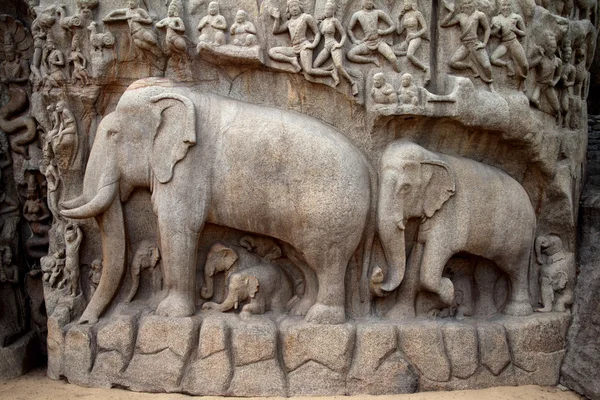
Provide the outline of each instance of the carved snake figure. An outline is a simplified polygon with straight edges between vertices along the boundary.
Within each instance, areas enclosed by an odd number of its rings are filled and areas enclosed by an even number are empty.
[[[12,150],[17,153],[22,155],[26,159],[30,159],[28,145],[37,139],[37,125],[35,119],[29,115],[18,116],[28,110],[29,104],[27,96],[24,88],[11,84],[9,87],[10,100],[4,106],[0,108],[0,130],[4,131],[9,137],[9,142]]]

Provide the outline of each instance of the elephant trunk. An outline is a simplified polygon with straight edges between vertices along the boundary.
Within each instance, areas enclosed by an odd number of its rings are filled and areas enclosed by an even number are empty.
[[[125,268],[125,252],[126,242],[123,212],[120,199],[116,197],[104,212],[96,218],[101,231],[103,260],[103,269],[99,284],[84,312],[79,321],[81,323],[96,323],[99,317],[112,300],[118,290]]]
[[[381,185],[381,191],[377,214],[377,224],[378,234],[383,248],[387,266],[388,273],[387,280],[385,280],[381,269],[376,267],[371,277],[370,287],[372,292],[377,296],[386,296],[399,287],[403,279],[406,265],[405,232],[402,201],[396,197],[393,189],[395,185],[388,182]]]
[[[114,182],[106,186],[102,187],[93,198],[87,203],[76,208],[68,210],[62,210],[61,214],[65,217],[69,218],[82,219],[93,217],[99,215],[109,208],[110,205],[115,202],[116,195],[118,191],[118,182]],[[117,197],[116,201],[120,203],[120,199]]]
[[[204,281],[203,285],[201,289],[201,297],[204,299],[209,299],[213,297],[214,291],[214,280],[215,268],[212,263],[206,263],[204,271]]]

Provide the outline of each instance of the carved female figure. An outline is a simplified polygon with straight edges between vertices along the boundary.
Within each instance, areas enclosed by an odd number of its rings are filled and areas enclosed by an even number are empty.
[[[66,107],[66,103],[63,101],[59,101],[56,105],[56,110],[60,115],[61,124],[58,133],[52,137],[52,148],[57,165],[60,171],[63,172],[67,170],[72,163],[77,153],[78,147],[77,127],[75,118],[72,112]]]
[[[426,38],[428,30],[427,24],[422,14],[416,7],[416,0],[404,0],[404,6],[399,15],[399,23],[397,31],[399,36],[406,30],[406,35],[405,39],[395,51],[395,54],[399,56],[405,56],[412,64],[426,73],[426,81],[429,80],[429,67],[416,57],[416,52],[421,46],[422,40]]]
[[[236,46],[251,47],[257,45],[256,29],[253,23],[248,20],[248,13],[244,10],[238,10],[236,14],[236,19],[234,24],[230,28],[230,33],[232,40],[232,44]]]
[[[157,23],[156,27],[160,29],[166,29],[165,44],[167,49],[171,56],[175,56],[177,58],[177,62],[181,67],[181,64],[187,56],[187,43],[185,35],[185,26],[183,21],[180,17],[182,13],[182,5],[180,0],[174,0],[169,4],[168,11],[168,16]]]
[[[202,45],[207,44],[217,46],[226,44],[225,32],[227,27],[226,19],[219,13],[219,4],[215,1],[209,2],[208,11],[208,15],[207,15],[201,19],[197,27],[198,31],[200,31],[199,42],[197,49],[200,52]]]
[[[326,3],[325,10],[325,17],[319,21],[318,27],[324,39],[324,47],[318,55],[314,62],[314,67],[320,67],[330,56],[334,64],[333,75],[334,82],[336,86],[340,83],[339,74],[351,85],[353,95],[358,95],[358,88],[356,84],[344,67],[343,62],[343,47],[347,38],[347,34],[340,21],[335,17],[336,5],[334,1],[331,0]],[[338,42],[335,35],[339,32],[341,38]]]
[[[274,60],[291,64],[296,72],[304,71],[307,74],[315,76],[329,76],[333,77],[333,72],[317,68],[313,68],[312,61],[313,51],[321,40],[321,35],[314,17],[304,12],[298,0],[288,0],[287,5],[287,12],[288,18],[285,22],[281,23],[281,17],[279,9],[275,9],[272,14],[275,19],[272,32],[275,34],[289,33],[292,47],[274,47],[269,50],[269,56]],[[309,30],[314,33],[314,39],[311,43],[306,36]],[[300,60],[298,63],[298,56]]]
[[[74,36],[72,41],[71,52],[68,58],[69,62],[73,64],[73,72],[71,78],[71,83],[75,85],[80,84],[85,87],[88,83],[87,60],[81,51],[79,43],[79,36]]]
[[[500,13],[491,19],[491,35],[498,35],[501,39],[501,43],[491,55],[490,60],[493,65],[508,68],[507,76],[514,76],[516,72],[519,83],[519,90],[525,90],[525,80],[527,76],[529,67],[524,49],[518,39],[526,37],[525,26],[522,16],[512,12],[512,0],[501,0],[500,5]],[[510,61],[505,61],[501,59],[508,54]]]

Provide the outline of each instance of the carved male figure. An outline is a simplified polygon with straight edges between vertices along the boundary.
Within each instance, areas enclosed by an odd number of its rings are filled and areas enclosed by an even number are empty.
[[[419,102],[418,95],[418,89],[413,80],[413,76],[407,73],[402,76],[401,81],[401,86],[398,92],[398,97],[401,104],[408,105],[412,105],[416,106]]]
[[[60,88],[66,80],[66,78],[62,70],[62,68],[65,64],[64,56],[61,50],[57,49],[53,40],[49,39],[46,42],[44,64],[48,72],[45,76],[44,81],[44,85],[48,94],[54,88]]]
[[[489,87],[492,92],[494,91],[492,74],[490,61],[486,48],[491,32],[487,16],[482,12],[478,11],[474,4],[473,0],[462,0],[460,8],[454,6],[443,0],[444,7],[449,11],[440,24],[441,27],[450,27],[454,25],[459,25],[461,33],[460,37],[461,45],[454,53],[451,57],[449,63],[450,67],[459,70],[471,69],[474,73],[476,77],[480,77]],[[483,40],[479,40],[478,31],[480,27],[484,31]]]
[[[397,31],[398,35],[402,35],[406,30],[406,37],[397,50],[395,50],[395,54],[399,56],[406,56],[409,61],[416,67],[426,73],[426,80],[428,80],[429,67],[416,57],[416,52],[421,46],[422,40],[427,37],[428,27],[424,17],[420,11],[416,8],[416,0],[404,0],[404,6],[399,15],[399,23]]]
[[[210,44],[215,46],[224,45],[226,42],[225,33],[227,26],[226,19],[219,13],[219,4],[215,1],[211,1],[208,6],[208,15],[207,15],[201,19],[197,27],[200,32],[198,50],[200,52],[202,44]]]
[[[7,84],[23,84],[27,82],[29,78],[30,71],[28,62],[21,58],[21,54],[16,51],[14,39],[10,33],[6,32],[4,39],[4,59],[0,65],[0,82]]]
[[[543,95],[546,98],[554,116],[559,120],[561,113],[561,109],[555,87],[561,77],[561,60],[555,55],[557,48],[556,39],[552,34],[548,33],[544,39],[544,43],[536,48],[537,52],[531,59],[529,64],[530,68],[535,68],[537,73],[535,86],[530,98],[530,102],[537,108],[541,108],[540,100]]]
[[[79,261],[79,248],[83,238],[83,233],[77,224],[73,223],[70,223],[66,226],[64,235],[66,248],[65,253],[66,253],[65,270],[70,282],[70,295],[75,298],[78,294],[79,288],[80,266]]]
[[[371,90],[371,96],[374,103],[380,105],[397,104],[397,96],[393,86],[389,83],[386,80],[383,73],[379,72],[381,73],[376,73],[373,77],[373,86]]]
[[[382,37],[391,34],[396,29],[392,19],[383,11],[375,8],[373,0],[363,0],[363,4],[362,9],[354,13],[351,18],[348,28],[348,35],[350,39],[356,46],[349,50],[347,56],[349,60],[358,63],[374,63],[378,66],[380,66],[378,59],[374,54],[378,52],[391,62],[393,67],[396,72],[400,72],[397,58],[392,49],[385,41]],[[365,34],[361,40],[356,37],[353,31],[357,23]],[[385,29],[379,29],[379,25],[380,21],[389,26]]]
[[[176,60],[181,68],[182,64],[187,57],[187,39],[185,36],[185,26],[183,20],[181,19],[182,9],[182,5],[180,0],[174,0],[169,4],[168,11],[168,16],[157,23],[156,27],[160,29],[166,29],[165,44],[168,51],[172,57],[176,57]]]
[[[12,250],[7,245],[0,248],[0,343],[0,347],[6,346],[15,340],[22,331],[24,322],[23,317],[23,307],[24,307],[22,295],[19,286],[19,274],[18,267],[12,263]]]
[[[491,55],[490,60],[493,65],[508,68],[507,76],[514,76],[516,72],[519,83],[519,90],[525,90],[525,80],[527,76],[529,67],[524,49],[519,40],[526,36],[525,25],[522,17],[512,11],[512,0],[501,0],[500,5],[500,13],[492,18],[491,26],[491,35],[498,35],[501,39],[501,43]],[[501,59],[508,54],[509,62]]]
[[[321,35],[314,17],[304,12],[298,0],[288,0],[287,5],[287,10],[288,18],[285,22],[281,23],[281,17],[279,9],[274,10],[272,15],[275,19],[272,32],[275,34],[289,33],[292,46],[278,47],[271,48],[268,55],[274,60],[291,64],[296,72],[303,70],[307,74],[315,76],[329,76],[333,77],[333,72],[313,67],[312,59],[314,50],[321,40]],[[308,40],[307,36],[309,29],[314,34],[314,38],[312,42]]]
[[[256,29],[253,23],[249,21],[247,12],[244,10],[238,10],[236,14],[235,21],[230,28],[230,33],[233,45],[237,46],[248,47],[256,46],[257,44]]]

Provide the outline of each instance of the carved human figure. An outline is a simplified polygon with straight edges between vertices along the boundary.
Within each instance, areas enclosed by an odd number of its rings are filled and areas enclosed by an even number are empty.
[[[416,85],[413,80],[413,76],[407,73],[402,76],[401,81],[401,86],[398,92],[398,96],[400,104],[407,105],[412,105],[417,106],[419,103],[419,96],[418,89]]]
[[[461,33],[460,37],[461,45],[452,55],[449,61],[449,66],[454,69],[461,70],[469,69],[473,71],[474,77],[478,77],[483,81],[488,84],[490,91],[494,91],[491,66],[489,57],[486,51],[486,47],[491,33],[489,22],[487,17],[484,13],[477,10],[473,0],[461,0],[461,7],[456,7],[446,1],[448,0],[442,0],[445,8],[449,11],[440,24],[441,27],[450,27],[454,25],[459,25]],[[481,27],[483,31],[483,40],[479,40],[478,31]]]
[[[61,249],[60,251],[45,256],[40,259],[40,263],[43,274],[43,279],[50,287],[62,289],[66,285],[68,278],[64,272],[65,262],[65,250]]]
[[[255,46],[258,44],[255,25],[249,20],[247,12],[244,10],[238,10],[236,14],[235,21],[230,27],[231,43],[236,46],[247,47]]]
[[[573,116],[572,113],[576,107],[576,99],[574,95],[574,87],[576,80],[577,71],[575,66],[571,63],[572,57],[572,51],[570,42],[566,41],[563,44],[561,57],[562,67],[560,83],[561,83],[560,90],[560,99],[561,109],[563,117],[562,126],[565,127],[572,125],[570,122]]]
[[[77,126],[75,118],[72,112],[67,107],[66,102],[61,100],[56,105],[56,110],[60,116],[60,124],[58,133],[51,138],[52,142],[52,149],[58,169],[63,173],[70,167],[77,154],[78,148],[78,141]]]
[[[274,19],[273,34],[279,34],[288,33],[291,41],[291,46],[272,47],[269,51],[269,55],[272,59],[277,61],[291,64],[296,72],[304,71],[307,74],[315,76],[329,76],[333,78],[334,72],[322,69],[313,67],[313,51],[319,43],[321,39],[321,33],[314,17],[304,11],[298,0],[287,0],[287,20],[282,23],[279,9],[273,10],[272,15]],[[314,38],[312,42],[307,38],[308,30],[314,34]]]
[[[363,0],[362,9],[353,14],[349,23],[347,31],[351,42],[356,45],[347,52],[347,58],[351,61],[358,63],[373,63],[380,67],[379,61],[375,54],[380,53],[389,61],[396,72],[400,72],[398,61],[392,49],[385,41],[382,37],[390,34],[394,32],[395,28],[394,22],[388,14],[381,10],[375,9],[374,0]],[[358,23],[364,34],[362,39],[357,38],[353,32]],[[383,29],[379,28],[379,23],[383,23],[389,27]]]
[[[0,81],[5,84],[15,84],[22,85],[28,81],[30,73],[29,64],[15,48],[14,37],[7,31],[4,37],[4,59],[0,64]]]
[[[496,35],[500,37],[501,41],[500,45],[495,49],[490,58],[491,63],[494,65],[508,68],[507,76],[513,76],[516,74],[519,82],[519,90],[525,90],[525,80],[527,76],[529,68],[526,54],[522,45],[518,39],[526,37],[525,24],[522,17],[512,11],[512,0],[501,0],[500,5],[500,13],[492,18],[491,25],[491,35]],[[502,59],[508,54],[508,61]]]
[[[328,0],[325,6],[325,16],[319,21],[318,26],[320,32],[323,36],[324,40],[324,47],[318,55],[313,63],[314,67],[319,67],[331,57],[334,65],[333,76],[334,82],[336,86],[340,81],[339,77],[340,75],[351,85],[352,93],[355,97],[358,93],[358,88],[356,83],[352,78],[344,67],[343,62],[343,47],[347,38],[347,34],[340,21],[335,17],[336,5],[334,0]],[[338,33],[341,37],[339,41],[335,38]]]
[[[94,293],[99,284],[102,273],[102,261],[99,259],[95,259],[92,263],[90,267],[89,275],[90,285],[90,298]]]
[[[586,49],[584,45],[575,49],[575,66],[576,72],[574,86],[573,88],[574,94],[582,100],[585,100],[587,96],[587,88],[589,76],[587,69],[586,54]]]
[[[529,101],[537,108],[541,109],[541,97],[544,96],[552,110],[552,114],[559,120],[561,113],[561,108],[555,87],[561,77],[561,61],[556,55],[557,46],[556,39],[550,32],[544,38],[543,46],[537,46],[536,51],[530,60],[529,67],[536,69],[536,80],[534,88]]]
[[[34,51],[31,63],[31,80],[33,84],[33,90],[36,91],[40,89],[43,82],[43,75],[40,69],[42,65],[43,59],[42,55],[44,51],[46,41],[50,31],[56,20],[56,10],[55,6],[50,6],[37,16],[33,22],[31,27],[34,43]]]
[[[153,286],[153,292],[156,293],[161,290],[161,271],[157,266],[160,259],[160,253],[158,247],[153,243],[147,240],[144,240],[139,244],[131,264],[131,278],[132,284],[125,302],[130,302],[136,294],[139,287],[140,275],[143,270],[147,270],[151,273]]]
[[[536,259],[537,263],[541,266],[539,282],[540,286],[540,295],[542,307],[534,310],[540,312],[548,312],[552,311],[561,312],[565,312],[567,307],[573,303],[573,292],[575,276],[575,265],[574,254],[564,250],[562,240],[556,235],[537,236],[535,243]]]
[[[208,14],[201,19],[197,27],[198,31],[200,31],[199,42],[197,49],[199,53],[203,45],[207,44],[215,46],[218,46],[226,44],[226,39],[225,34],[227,27],[226,19],[219,13],[219,4],[215,1],[211,1],[208,6]]]
[[[71,51],[68,59],[73,65],[73,71],[71,77],[71,83],[75,85],[87,86],[88,85],[87,60],[81,50],[78,36],[75,36],[72,41]]]
[[[371,97],[373,102],[377,105],[386,105],[397,104],[398,101],[396,92],[392,84],[388,83],[385,78],[383,73],[380,72],[373,75],[373,86],[371,90]]]
[[[27,180],[27,199],[23,206],[23,216],[28,223],[30,229],[33,235],[25,241],[25,247],[28,255],[33,258],[39,258],[43,256],[47,253],[47,247],[49,243],[48,235],[51,225],[51,215],[43,199],[40,194],[38,184],[35,175],[31,173]]]
[[[181,67],[183,62],[188,58],[187,50],[188,44],[188,40],[185,36],[185,25],[181,17],[183,13],[183,7],[180,0],[172,0],[168,8],[168,16],[157,23],[156,27],[160,29],[166,29],[165,42],[167,52],[170,56],[175,58],[175,62]]]
[[[160,49],[157,36],[152,27],[153,21],[148,12],[139,6],[139,0],[128,0],[128,8],[119,9],[111,11],[103,20],[106,23],[122,21],[126,20],[128,23],[132,42],[135,47],[146,60],[154,64],[164,57]]]
[[[416,53],[421,46],[423,39],[427,37],[428,27],[423,14],[417,9],[416,0],[404,0],[404,6],[401,11],[398,18],[399,22],[397,30],[398,35],[402,35],[406,31],[406,36],[398,48],[394,51],[397,56],[406,56],[409,61],[416,67],[426,73],[426,81],[429,80],[429,67],[416,57]]]
[[[44,66],[48,72],[44,77],[44,87],[48,94],[54,88],[59,88],[63,86],[66,80],[66,78],[62,70],[65,64],[65,60],[62,51],[57,48],[53,40],[49,38],[46,42],[46,46],[44,50],[45,57],[44,60]]]
[[[7,245],[0,247],[0,347],[4,347],[12,343],[23,330],[24,326],[23,304],[23,300],[19,285],[19,272],[18,268],[12,261],[12,250]]]
[[[69,290],[71,297],[77,297],[79,290],[80,269],[79,256],[79,248],[83,238],[83,234],[78,224],[70,223],[65,228],[64,236],[65,242],[65,271],[69,281],[70,286],[70,290]]]

